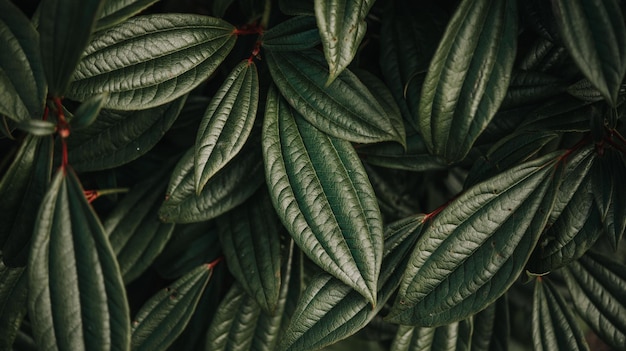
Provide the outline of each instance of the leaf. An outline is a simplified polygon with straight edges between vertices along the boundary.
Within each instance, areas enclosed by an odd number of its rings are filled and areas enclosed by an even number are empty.
[[[470,319],[437,327],[414,327],[401,325],[391,346],[391,351],[446,351],[450,350],[459,351],[470,351],[473,325],[472,320]]]
[[[85,101],[76,109],[70,122],[72,129],[77,129],[84,128],[89,126],[95,121],[99,114],[101,110],[103,103],[107,97],[107,93],[101,93],[103,94],[96,95],[90,98]]]
[[[583,333],[578,326],[575,317],[563,299],[552,285],[547,281],[537,278],[535,284],[533,303],[532,324],[532,337],[534,349],[538,351],[551,350],[590,350]]]
[[[263,34],[262,41],[263,48],[274,51],[295,51],[313,48],[317,46],[321,41],[315,18],[311,16],[298,16],[287,20],[269,29]]]
[[[384,108],[362,82],[351,71],[345,70],[330,86],[325,86],[325,78],[328,72],[326,65],[320,52],[313,49],[290,52],[265,50],[267,62],[273,79],[281,93],[293,108],[301,114],[310,123],[322,131],[335,137],[358,143],[370,143],[384,141],[397,141],[403,144],[403,136],[398,134]]]
[[[384,257],[381,273],[378,284],[378,303],[376,308],[372,308],[369,301],[356,291],[337,279],[326,273],[319,274],[312,278],[299,300],[289,325],[284,333],[283,339],[279,345],[279,350],[296,350],[300,351],[311,350],[316,350],[335,343],[352,335],[367,325],[383,307],[388,299],[395,291],[399,283],[410,251],[421,232],[425,217],[420,214],[405,218],[389,225],[385,231],[385,240]]]
[[[610,259],[603,255],[589,252],[578,260],[571,263],[563,270],[566,283],[576,310],[585,323],[607,343],[618,349],[626,344],[626,285],[626,269],[624,265]]]
[[[268,93],[263,130],[263,155],[265,163],[265,173],[273,204],[284,225],[297,244],[310,259],[323,269],[360,293],[375,306],[376,300],[377,283],[382,258],[383,238],[382,220],[374,192],[355,151],[349,142],[331,137],[316,129],[295,113],[279,95],[275,88]],[[342,198],[336,197],[339,192]]]
[[[566,84],[559,78],[542,72],[524,71],[513,71],[510,83],[505,97],[501,105],[501,109],[516,107],[544,101],[565,91]]]
[[[44,102],[47,92],[47,87],[39,45],[39,36],[27,17],[11,1],[0,1],[0,40],[3,44],[3,48],[0,52],[0,115],[4,115],[14,121],[23,121],[29,119],[42,117],[44,107]]]
[[[485,308],[503,294],[518,277],[530,255],[547,220],[554,198],[548,191],[556,154],[549,154],[538,159],[524,163],[474,186],[468,189],[449,204],[433,219],[432,223],[419,239],[406,270],[395,302],[387,319],[396,323],[421,326],[440,326],[464,319]]]
[[[233,0],[215,0],[217,1],[213,1],[212,8],[212,14],[217,17],[223,17],[230,6],[235,1]]]
[[[586,102],[596,102],[602,100],[603,98],[602,94],[595,88],[589,80],[585,79],[582,79],[577,82],[567,87],[566,91],[571,95],[576,98]]]
[[[495,302],[482,311],[476,314],[473,319],[473,324],[474,328],[472,332],[471,343],[471,351],[487,351],[508,350],[511,335],[510,324],[508,301],[507,295],[505,294]]]
[[[115,257],[96,214],[87,202],[78,179],[72,170],[61,168],[56,173],[39,211],[29,262],[28,279],[29,287],[28,310],[38,348],[45,350],[127,350],[130,338],[129,310],[123,283]]]
[[[280,276],[281,271],[280,228],[280,222],[276,215],[266,189],[260,189],[252,198],[217,219],[220,239],[229,270],[245,291],[256,300],[265,313],[271,314],[275,311],[278,302],[281,283]]]
[[[353,60],[364,36],[367,29],[367,25],[365,19],[375,0],[349,0],[331,1],[315,0],[314,4],[315,16],[317,23],[325,56],[329,67],[329,73],[326,85],[328,85],[336,79],[339,75]]]
[[[564,73],[562,69],[563,67],[562,63],[568,58],[567,50],[562,46],[552,41],[542,37],[540,37],[535,39],[535,40],[524,53],[520,53],[519,62],[517,68],[528,71],[545,72]],[[526,1],[522,3],[528,3]]]
[[[181,277],[168,287],[161,290],[147,301],[141,308],[132,322],[132,335],[131,348],[135,351],[140,351],[144,350],[157,351],[165,350],[182,332],[189,321],[211,277],[214,268],[213,264],[203,264]]]
[[[110,213],[104,223],[105,230],[118,261],[123,279],[126,285],[141,275],[153,262],[163,249],[169,240],[174,230],[174,224],[161,222],[158,217],[158,212],[167,183],[170,168],[164,166],[163,170],[146,180],[138,183],[132,187],[131,191],[120,201]]]
[[[123,110],[134,110],[151,108],[174,100],[195,88],[213,73],[233,47],[236,40],[233,26],[223,20],[206,16],[187,14],[156,14],[132,18],[96,35],[84,52],[84,56],[77,67],[67,96],[75,100],[82,101],[94,95],[109,92],[104,108]]]
[[[52,137],[36,137],[28,134],[24,139],[12,163],[6,171],[0,181],[0,192],[4,201],[0,201],[0,212],[4,216],[0,224],[0,245],[4,264],[10,267],[26,266],[31,244],[31,238],[35,224],[32,217],[38,211],[39,205],[43,199],[50,181],[52,166]]]
[[[92,33],[105,1],[99,0],[46,0],[41,3],[40,12],[45,15],[39,16],[40,47],[44,71],[49,88],[49,93],[54,97],[63,97],[67,91],[75,70],[89,42]]]
[[[598,154],[591,170],[592,174],[591,185],[596,204],[603,219],[604,228],[613,249],[617,250],[626,226],[626,187],[622,179],[626,179],[626,165],[620,153],[616,149],[606,148],[603,155]]]
[[[441,170],[448,168],[444,161],[429,153],[420,134],[414,134],[406,137],[407,147],[405,151],[401,145],[392,142],[380,143],[362,146],[357,149],[358,154],[364,162],[381,167],[418,172]]]
[[[196,194],[193,169],[194,165],[194,149],[189,149],[187,153],[181,158],[172,175],[166,193],[165,199],[159,211],[159,216],[164,222],[185,223],[204,221],[214,218],[234,208],[242,203],[253,194],[263,182],[261,150],[253,139],[237,156],[210,179],[200,194]]]
[[[21,323],[27,312],[26,304],[28,294],[27,279],[27,275],[24,268],[10,268],[1,263],[0,264],[0,349],[6,350],[10,350],[17,335]]]
[[[57,127],[55,123],[46,120],[32,119],[27,119],[17,124],[17,128],[35,136],[47,136],[52,134],[56,132]]]
[[[124,112],[108,110],[102,110],[95,122],[88,127],[73,132],[68,139],[69,161],[72,166],[81,171],[90,171],[114,168],[134,160],[148,152],[161,139],[177,118],[186,100],[186,95],[170,104],[140,111]]]
[[[159,0],[106,0],[96,25],[96,30],[100,31],[101,30],[106,29],[122,22],[141,12],[155,3]]]
[[[307,16],[314,16],[314,5],[312,1],[308,0],[279,0],[278,3],[280,9],[284,14],[294,16],[306,15]]]
[[[517,5],[515,0],[499,1],[479,0],[477,1],[463,1],[454,14],[431,62],[422,90],[419,112],[419,127],[427,145],[433,154],[440,156],[451,162],[459,161],[465,157],[476,140],[496,113],[506,94],[516,53],[517,35]]]
[[[555,14],[556,23],[562,38],[563,43],[570,53],[572,58],[586,78],[598,89],[609,103],[615,107],[620,86],[626,72],[626,28],[619,1],[611,0],[600,1],[596,0],[589,1],[575,0],[571,1],[557,0],[552,0],[552,7]]]
[[[245,60],[233,69],[213,98],[204,115],[197,132],[194,155],[194,174],[196,195],[200,193],[208,181],[241,150],[251,132],[255,119],[258,105],[259,91],[258,73],[255,64]]]

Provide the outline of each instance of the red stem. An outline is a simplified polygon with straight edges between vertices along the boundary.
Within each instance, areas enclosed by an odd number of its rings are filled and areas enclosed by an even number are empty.
[[[225,257],[221,256],[219,257],[213,261],[207,264],[207,267],[209,270],[214,268],[217,264],[221,262],[224,258]]]

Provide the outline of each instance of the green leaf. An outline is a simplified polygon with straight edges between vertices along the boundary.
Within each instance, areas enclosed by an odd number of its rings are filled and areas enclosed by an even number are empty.
[[[260,306],[266,313],[271,314],[275,311],[278,302],[281,283],[280,278],[281,263],[280,236],[280,222],[276,215],[266,189],[260,189],[253,197],[243,204],[228,212],[217,219],[220,239],[228,267],[230,271],[241,286]]]
[[[314,5],[312,1],[308,0],[279,0],[278,3],[280,10],[285,14],[293,16],[298,16],[303,15],[310,16],[314,16]]]
[[[375,0],[343,0],[333,1],[315,0],[314,4],[315,16],[317,23],[325,56],[329,67],[329,73],[326,85],[328,85],[337,78],[342,71],[351,63],[355,56],[367,29],[367,25],[365,19]]]
[[[422,90],[419,112],[419,122],[420,130],[431,152],[453,162],[463,159],[480,134],[495,115],[506,94],[516,53],[517,41],[517,5],[515,0],[499,1],[487,0],[467,1],[462,2],[454,14],[431,62]]]
[[[212,8],[211,6],[213,16],[220,17],[224,17],[225,14],[228,9],[232,4],[235,0],[214,0],[212,4]]]
[[[626,177],[626,164],[622,156],[618,151],[611,148],[606,148],[603,155],[597,155],[592,170],[592,192],[603,220],[604,227],[610,243],[613,249],[617,250],[620,241],[626,227],[626,185],[623,181]]]
[[[27,17],[10,1],[0,1],[0,38],[3,48],[0,52],[0,115],[4,115],[15,121],[21,121],[33,118],[40,118],[43,113],[47,89],[39,46],[39,36]]]
[[[571,95],[576,98],[586,102],[596,102],[602,100],[603,98],[602,94],[595,88],[589,80],[585,79],[582,79],[577,82],[567,87],[566,91]]]
[[[573,314],[563,299],[553,286],[548,281],[538,278],[535,283],[532,317],[532,337],[534,349],[538,351],[559,350],[590,350],[583,333],[579,327]]]
[[[455,322],[447,325],[436,327],[414,327],[401,325],[394,339],[390,351],[397,351],[470,351],[473,325],[471,318],[459,322]]]
[[[520,126],[518,130],[537,131],[542,131],[549,130],[557,132],[585,132],[589,130],[589,118],[592,106],[587,102],[568,96],[552,98],[529,113],[527,117]]]
[[[321,41],[315,18],[310,16],[298,16],[287,20],[271,28],[264,33],[262,40],[262,46],[266,49],[274,51],[295,51],[313,48],[317,46]]]
[[[440,326],[464,319],[485,308],[508,290],[523,269],[534,247],[545,224],[555,196],[547,192],[554,164],[558,154],[550,154],[538,159],[527,162],[491,178],[468,189],[444,208],[434,219],[430,226],[419,239],[404,275],[399,291],[388,320],[402,324],[424,326]]]
[[[620,6],[620,2],[615,0],[593,0],[589,1],[577,0],[552,0],[552,5],[557,25],[564,44],[574,61],[585,76],[602,94],[609,103],[615,107],[620,86],[626,72],[626,27]]]
[[[71,169],[60,168],[57,172],[45,197],[42,202],[35,228],[28,273],[29,293],[29,315],[39,350],[128,350],[130,338],[129,310],[122,278],[115,257],[96,214],[87,202],[77,177]]]
[[[67,96],[75,100],[81,101],[99,93],[108,92],[109,96],[103,107],[121,110],[134,110],[151,108],[172,101],[193,89],[209,77],[222,62],[234,45],[236,38],[233,26],[223,20],[206,16],[187,14],[155,14],[135,17],[98,34],[85,50],[83,59],[79,63]]]
[[[362,146],[357,149],[358,154],[365,163],[387,168],[411,171],[420,172],[446,169],[447,167],[444,161],[435,156],[431,155],[428,151],[420,134],[414,134],[406,137],[407,146],[405,151],[400,144],[393,142],[388,142]]]
[[[50,121],[37,119],[28,119],[18,123],[17,128],[35,136],[47,136],[55,133],[57,128],[56,124]]]
[[[345,70],[330,86],[325,86],[325,81],[328,71],[324,59],[319,51],[313,49],[290,52],[265,50],[267,62],[273,79],[285,99],[310,123],[324,132],[335,137],[358,143],[370,143],[384,141],[397,141],[403,144],[404,136],[397,133],[391,120],[384,108],[362,82],[351,71]]]
[[[114,252],[116,254],[123,280],[127,284],[135,279],[148,268],[163,249],[169,240],[174,230],[174,224],[161,222],[158,217],[158,212],[164,195],[170,168],[165,166],[162,171],[142,182],[137,183],[125,197],[112,210],[103,224]]]
[[[610,259],[603,255],[590,252],[578,260],[571,263],[563,270],[566,283],[572,297],[573,303],[578,313],[589,327],[595,331],[603,340],[618,350],[626,344],[626,269],[624,265]]]
[[[127,163],[138,158],[148,152],[163,136],[177,118],[186,100],[186,95],[170,104],[146,110],[126,112],[107,110],[102,110],[95,122],[88,127],[73,132],[68,139],[69,161],[72,166],[81,171],[92,171],[113,168]]]
[[[122,22],[141,12],[160,0],[106,0],[96,25],[96,30],[101,30],[106,29]]]
[[[374,192],[356,152],[350,143],[327,135],[318,130],[294,112],[273,88],[268,94],[263,129],[263,155],[265,162],[265,173],[273,204],[283,223],[297,244],[310,259],[323,269],[360,293],[375,305],[378,278],[382,256],[383,244],[382,220]]]
[[[288,350],[316,350],[335,343],[352,335],[367,325],[383,307],[388,299],[395,291],[399,283],[407,257],[422,229],[424,215],[420,214],[405,218],[389,225],[385,231],[384,257],[381,273],[378,284],[378,304],[376,308],[372,308],[370,301],[349,286],[327,273],[320,274],[312,278],[299,300],[289,325],[286,330],[278,349],[283,351]]]
[[[259,86],[257,69],[255,63],[244,60],[234,68],[214,96],[203,117],[197,132],[194,155],[194,177],[196,194],[200,194],[206,183],[236,155],[242,148],[251,132],[256,116],[259,97]]]
[[[64,96],[73,77],[74,72],[89,42],[92,33],[105,1],[101,0],[46,0],[41,2],[40,10],[39,23],[38,30],[40,34],[40,44],[43,66],[49,88],[50,95],[57,97]]]
[[[17,335],[21,323],[27,312],[26,306],[28,293],[27,280],[27,275],[24,268],[10,268],[0,263],[0,349],[5,350],[10,350]]]
[[[185,223],[198,222],[214,218],[234,208],[242,203],[253,194],[263,182],[262,162],[261,149],[255,140],[251,140],[237,156],[210,179],[200,194],[196,194],[194,178],[194,148],[189,149],[179,162],[172,174],[166,193],[165,200],[160,208],[159,215],[164,222]]]
[[[565,91],[566,84],[559,78],[542,72],[526,71],[513,71],[510,83],[505,97],[501,105],[501,109],[517,107],[544,101]]]
[[[51,137],[36,137],[28,134],[24,139],[12,163],[5,173],[0,181],[0,193],[3,199],[0,203],[0,212],[4,218],[0,223],[0,244],[3,262],[9,267],[26,266],[31,244],[30,243],[35,224],[33,217],[38,210],[40,204],[47,190],[51,175],[53,142]]]
[[[135,351],[164,351],[180,335],[189,321],[212,275],[214,267],[210,264],[203,264],[181,277],[168,287],[161,290],[147,301],[141,308],[132,322],[132,335],[131,348]]]
[[[495,302],[482,311],[476,314],[473,319],[474,330],[472,331],[471,348],[472,351],[487,351],[508,350],[508,346],[510,342],[511,328],[507,295],[505,294]]]
[[[95,121],[99,114],[101,110],[103,104],[107,97],[107,93],[101,93],[103,94],[96,95],[90,98],[85,101],[74,111],[73,116],[70,121],[70,124],[73,130],[88,127]]]
[[[516,67],[522,70],[530,71],[543,72],[554,71],[554,73],[563,73],[561,64],[566,60],[568,56],[567,51],[564,47],[548,39],[541,37],[535,39],[525,53],[520,53],[519,62]],[[526,3],[527,1],[522,2]]]

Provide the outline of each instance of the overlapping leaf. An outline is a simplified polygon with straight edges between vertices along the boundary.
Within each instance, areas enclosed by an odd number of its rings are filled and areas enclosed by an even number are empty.
[[[558,132],[584,132],[589,130],[589,116],[591,113],[591,105],[587,102],[568,96],[557,97],[546,102],[529,113],[527,117],[520,126],[519,130],[537,131],[542,130],[548,130]]]
[[[522,270],[541,233],[554,200],[554,194],[547,193],[553,168],[557,154],[551,154],[522,164],[474,186],[462,194],[439,213],[418,241],[403,278],[398,295],[388,319],[403,324],[425,326],[440,326],[464,319],[487,307],[507,290]]]
[[[626,164],[621,154],[617,151],[610,148],[606,148],[603,155],[597,156],[591,171],[592,192],[603,220],[604,227],[610,243],[614,250],[617,249],[626,227],[626,184],[621,180],[626,178]]]
[[[530,71],[514,71],[505,97],[500,108],[511,108],[544,101],[557,95],[565,91],[565,83],[559,78],[545,73]]]
[[[73,77],[74,80],[67,94],[71,98],[81,101],[91,96],[104,92],[110,93],[104,107],[122,110],[134,110],[150,108],[167,103],[190,91],[210,76],[221,63],[232,48],[236,40],[233,26],[223,20],[205,16],[186,14],[158,14],[135,17],[98,34],[87,47]]]
[[[613,105],[617,104],[617,97],[626,69],[626,27],[619,0],[594,0],[590,1],[580,0],[552,0],[552,6],[555,14],[556,22],[564,44],[581,71],[586,77],[602,94],[607,101]]]
[[[391,351],[469,351],[471,348],[471,344],[473,324],[471,319],[467,319],[459,322],[455,322],[447,325],[436,327],[424,327],[400,326],[391,346]]]
[[[262,44],[264,48],[274,51],[294,51],[313,48],[320,43],[319,31],[317,27],[315,18],[310,16],[298,16],[285,21],[271,28],[264,33]]]
[[[506,294],[494,303],[482,311],[476,314],[473,318],[473,322],[474,328],[472,332],[471,347],[471,351],[493,351],[508,350],[508,346],[510,342],[511,328],[509,314],[508,298]]]
[[[25,268],[9,268],[0,262],[0,349],[6,350],[10,350],[17,335],[20,325],[26,314],[27,310],[26,305],[28,293],[27,282],[27,276]]]
[[[214,267],[208,264],[203,264],[183,276],[168,287],[160,291],[146,302],[138,312],[132,323],[132,337],[131,346],[133,351],[164,351],[182,332],[189,321],[212,275]]]
[[[351,72],[346,70],[328,86],[324,86],[328,71],[325,61],[320,52],[314,49],[292,52],[265,50],[267,62],[273,79],[285,99],[309,122],[322,131],[335,137],[358,143],[368,143],[393,140],[404,144],[404,135],[399,135],[384,108],[362,82]]]
[[[300,248],[320,267],[360,293],[375,305],[378,278],[382,256],[383,244],[382,220],[375,195],[356,153],[349,142],[325,135],[303,119],[272,89],[268,94],[263,132],[263,152],[267,182],[274,206],[283,223]]]
[[[103,104],[107,96],[106,92],[101,94],[96,95],[84,101],[74,112],[72,117],[70,121],[71,127],[73,130],[87,127],[95,121],[99,114],[101,110]]]
[[[78,179],[72,170],[61,168],[57,172],[43,201],[38,215],[29,263],[28,277],[29,291],[28,308],[38,349],[54,350],[128,350],[130,339],[129,308],[120,271],[101,224],[85,198]]]
[[[430,154],[424,143],[423,138],[418,134],[414,134],[406,137],[407,145],[405,151],[401,145],[392,142],[380,143],[359,147],[357,150],[364,162],[374,165],[389,168],[419,172],[445,169],[447,166],[444,161],[437,157]]]
[[[245,60],[233,69],[211,101],[199,126],[195,144],[194,161],[194,176],[196,193],[200,193],[209,180],[213,176],[241,150],[251,132],[255,119],[258,105],[259,93],[258,75],[256,65]]]
[[[517,2],[513,0],[502,1],[492,0],[462,1],[449,24],[429,67],[422,90],[419,111],[419,127],[431,152],[453,162],[463,159],[480,134],[491,120],[497,111],[506,94],[516,53],[517,41]]]
[[[33,118],[41,118],[43,111],[47,88],[39,46],[39,36],[27,17],[11,1],[0,1],[0,38],[3,48],[0,52],[0,114],[5,116],[15,121],[21,121]]]
[[[96,30],[102,30],[118,24],[142,11],[158,1],[159,0],[106,0],[96,25]]]

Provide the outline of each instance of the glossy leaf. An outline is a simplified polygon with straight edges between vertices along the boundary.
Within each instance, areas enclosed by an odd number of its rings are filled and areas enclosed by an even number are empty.
[[[272,77],[278,88],[287,101],[309,122],[322,131],[335,137],[358,143],[370,143],[382,141],[397,141],[403,144],[403,136],[398,134],[384,108],[362,82],[351,72],[346,70],[328,86],[324,86],[328,71],[326,64],[320,52],[314,49],[291,52],[265,50],[265,55]]]
[[[518,277],[533,249],[545,224],[554,199],[553,195],[547,194],[556,154],[550,154],[538,159],[527,162],[491,178],[468,189],[444,208],[436,217],[418,241],[407,268],[396,299],[388,320],[406,325],[435,326],[448,324],[468,317],[485,308],[503,294]]]
[[[589,346],[585,340],[584,334],[578,326],[575,317],[563,299],[549,281],[544,281],[539,277],[535,283],[533,303],[532,326],[532,337],[534,349],[538,351],[559,350],[589,350]]]
[[[472,332],[473,326],[471,319],[436,327],[414,327],[401,325],[394,339],[390,351],[469,351],[471,347]]]
[[[49,88],[49,93],[55,97],[61,97],[65,95],[73,76],[75,70],[89,42],[92,33],[105,1],[101,0],[46,0],[41,2],[40,13],[45,14],[39,17],[40,46],[44,70]]]
[[[74,80],[67,94],[70,98],[81,101],[99,93],[108,92],[108,98],[104,105],[105,108],[124,110],[146,109],[167,103],[183,95],[196,87],[213,73],[233,47],[236,40],[233,26],[220,19],[204,16],[188,14],[156,14],[132,18],[95,36],[85,51],[73,77]]]
[[[298,16],[287,20],[266,31],[263,36],[262,46],[266,49],[274,51],[294,51],[308,49],[316,47],[321,41],[315,18],[310,16]]]
[[[24,268],[10,268],[0,263],[0,349],[5,350],[10,350],[17,335],[21,323],[27,312],[26,304],[28,295],[27,280],[27,275]]]
[[[39,205],[44,197],[50,180],[52,167],[52,137],[41,138],[30,135],[25,137],[11,165],[6,171],[0,181],[0,191],[3,199],[0,203],[0,212],[4,218],[0,222],[0,244],[3,262],[10,267],[25,266],[30,248],[31,237],[34,229],[33,213],[37,213]]]
[[[44,102],[47,92],[47,85],[43,70],[41,54],[39,48],[39,36],[27,17],[11,1],[0,1],[0,38],[3,48],[0,52],[0,115],[4,115],[15,121],[21,121],[42,116],[44,108]]]
[[[505,97],[500,108],[510,108],[544,101],[565,91],[566,84],[559,78],[545,73],[529,71],[513,71],[510,83]]]
[[[626,27],[620,6],[620,2],[615,0],[593,0],[589,1],[579,0],[552,0],[552,6],[555,14],[556,22],[564,44],[581,71],[586,77],[602,94],[609,103],[616,105],[618,92],[626,71]]]
[[[253,194],[263,182],[262,159],[258,145],[252,141],[236,157],[209,180],[200,194],[196,194],[194,178],[194,149],[190,149],[181,159],[172,174],[166,193],[165,199],[159,211],[160,219],[166,222],[187,223],[209,220],[216,217],[234,208],[242,203]]]
[[[96,30],[102,30],[108,28],[124,21],[146,9],[158,1],[159,0],[106,0],[96,25]]]
[[[281,271],[280,228],[280,222],[276,215],[266,190],[261,188],[253,197],[243,204],[221,216],[217,220],[220,238],[229,270],[245,291],[256,300],[265,313],[272,314],[275,310],[278,302],[281,283],[280,276]]]
[[[588,102],[582,101],[569,96],[555,98],[547,101],[532,111],[523,122],[520,126],[519,130],[537,131],[538,130],[548,130],[558,132],[584,132],[589,130],[589,118],[591,106]]]
[[[177,118],[187,97],[183,97],[167,105],[140,111],[126,112],[103,110],[93,124],[86,128],[73,132],[68,139],[69,161],[72,166],[81,171],[92,171],[113,168],[127,163],[138,158],[146,153],[161,139]]]
[[[103,224],[114,252],[116,254],[123,280],[127,284],[135,279],[148,268],[163,249],[172,235],[174,228],[174,224],[161,222],[157,216],[166,187],[169,168],[165,166],[162,171],[148,179],[135,185],[131,190],[113,209]]]
[[[73,116],[70,122],[72,129],[76,129],[83,128],[87,127],[93,123],[98,116],[101,110],[103,103],[107,97],[107,93],[103,93],[92,97],[83,102],[78,108],[74,111]]]
[[[365,19],[375,0],[343,0],[333,1],[315,0],[314,5],[315,15],[319,31],[324,52],[329,69],[328,79],[326,84],[328,85],[337,78],[342,71],[351,63],[355,56],[367,29],[367,25]]]
[[[196,139],[194,155],[194,174],[196,194],[200,193],[208,181],[234,157],[242,148],[251,132],[255,119],[258,105],[259,93],[258,75],[256,65],[245,60],[233,69],[211,101],[199,126]]]
[[[115,257],[96,214],[87,202],[78,179],[72,170],[60,168],[56,173],[39,211],[29,262],[28,278],[29,290],[28,309],[38,347],[45,350],[128,350],[130,338],[129,310],[122,278]]]
[[[289,325],[284,333],[284,337],[279,346],[279,350],[316,350],[346,338],[360,330],[374,318],[397,288],[410,251],[421,232],[425,217],[420,214],[405,218],[389,225],[385,231],[385,240],[384,257],[381,274],[378,284],[378,303],[377,308],[372,308],[368,300],[339,280],[326,273],[320,274],[312,278],[299,300]]]
[[[511,330],[509,312],[508,299],[506,294],[502,297],[482,311],[476,314],[473,318],[473,324],[474,328],[472,332],[471,343],[471,351],[490,351],[507,350],[510,343]]]
[[[382,256],[383,244],[382,220],[375,195],[356,153],[349,142],[328,136],[315,128],[290,108],[286,101],[279,96],[275,88],[268,94],[263,129],[263,155],[265,163],[265,173],[273,204],[283,223],[297,244],[310,259],[326,271],[357,291],[375,305],[378,278]],[[337,192],[342,193],[341,198],[336,197]]]
[[[429,67],[422,90],[419,112],[419,127],[431,152],[453,162],[463,159],[480,134],[495,115],[506,94],[516,53],[517,33],[517,5],[515,0],[500,1],[486,0],[461,2],[450,22]]]
[[[135,351],[163,351],[173,342],[184,329],[191,317],[206,286],[211,278],[214,267],[209,264],[204,264],[189,272],[166,288],[161,290],[143,305],[132,322],[132,335],[131,348]]]
[[[564,270],[565,281],[572,297],[572,300],[577,312],[587,325],[605,341],[617,350],[626,344],[626,286],[626,270],[625,266],[602,255],[591,252],[568,265]]]

